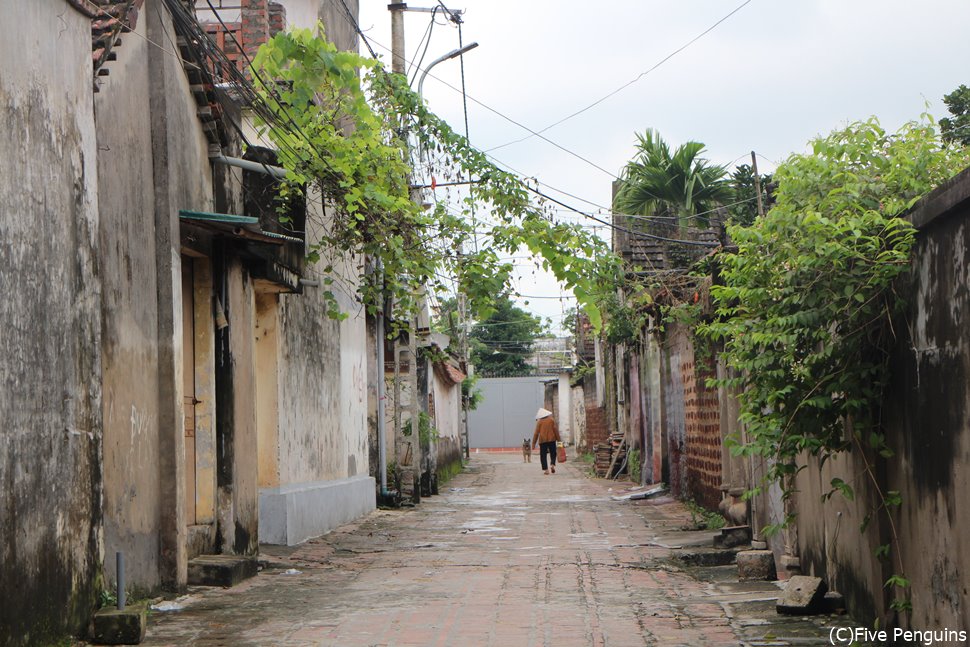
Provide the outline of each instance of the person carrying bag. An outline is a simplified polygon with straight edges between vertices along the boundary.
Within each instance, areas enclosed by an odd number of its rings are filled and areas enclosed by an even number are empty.
[[[536,414],[536,425],[532,441],[533,449],[538,444],[540,451],[540,461],[544,476],[554,472],[557,458],[556,445],[561,440],[557,426],[552,416],[552,412],[541,407]],[[566,448],[562,448],[563,455]]]

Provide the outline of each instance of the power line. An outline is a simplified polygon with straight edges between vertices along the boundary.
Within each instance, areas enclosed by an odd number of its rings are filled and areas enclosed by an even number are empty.
[[[556,142],[531,129],[527,126],[482,102],[470,95],[464,94],[465,97],[490,112],[543,140],[565,153],[578,159],[609,176],[617,180],[622,180],[619,176],[577,153],[564,147]],[[343,0],[340,1],[344,5],[347,19],[360,37],[365,43],[373,58],[378,59],[370,45],[371,41],[386,51],[393,53],[391,49],[377,41],[369,38],[365,35]],[[460,94],[461,90],[440,78],[428,73],[427,75]],[[428,71],[417,68],[423,72]]]
[[[530,191],[566,208],[595,221],[603,224],[611,228],[628,234],[634,237],[658,240],[666,242],[710,248],[720,247],[720,243],[679,239],[675,239],[639,231],[632,230],[606,221],[596,217],[591,214],[584,212],[554,198],[534,188],[530,187],[526,183],[525,187]]]
[[[578,115],[591,109],[630,86],[660,67],[665,63],[713,30],[752,1],[746,0],[733,10],[701,33],[673,52],[668,55],[649,69],[641,73],[635,78],[590,104],[555,122],[538,131],[530,131],[531,135],[488,149],[491,151],[524,141],[534,136],[539,136],[544,139],[540,134]]]

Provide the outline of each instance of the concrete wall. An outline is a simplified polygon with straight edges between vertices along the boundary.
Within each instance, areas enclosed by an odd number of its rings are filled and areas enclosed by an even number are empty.
[[[336,44],[339,49],[353,51],[358,51],[358,40],[357,35],[350,22],[343,6],[339,0],[275,0],[285,8],[287,23],[298,27],[313,29],[319,20],[323,22],[328,40]],[[346,6],[354,16],[358,15],[359,0],[346,0]]]
[[[334,289],[340,309],[351,316],[341,321],[329,319],[323,287],[307,287],[302,295],[285,294],[280,296],[279,334],[279,468],[281,485],[347,478],[368,473],[367,380],[367,329],[363,310],[354,298],[358,280],[355,259],[337,259],[338,279]],[[308,219],[308,241],[320,232],[312,222],[320,223],[324,215],[318,213]],[[311,206],[318,210],[319,200],[310,199]],[[320,270],[310,267],[311,274]]]
[[[686,416],[684,386],[682,369],[684,361],[693,355],[685,332],[682,327],[676,326],[671,329],[672,334],[666,335],[663,340],[661,354],[661,388],[663,407],[662,415],[666,441],[667,470],[662,474],[662,480],[669,484],[672,493],[676,496],[687,496]]]
[[[431,391],[433,395],[434,409],[433,424],[438,431],[439,436],[436,446],[437,455],[436,466],[439,474],[460,469],[462,457],[461,450],[461,435],[463,431],[461,412],[461,385],[452,383],[440,377],[436,369],[432,374],[432,382]]]
[[[329,318],[323,287],[308,286],[302,294],[280,294],[274,344],[278,352],[275,402],[278,414],[275,429],[260,431],[262,472],[275,471],[275,478],[262,478],[264,510],[260,512],[268,541],[288,543],[323,534],[344,523],[377,506],[373,478],[369,476],[368,404],[367,391],[368,352],[367,323],[363,310],[354,297],[358,283],[358,265],[355,258],[333,258],[337,273],[334,292],[341,310],[349,315],[343,322]],[[317,241],[326,221],[317,195],[308,199],[308,242]],[[304,515],[310,508],[294,500],[314,500],[314,505],[333,506],[354,515]],[[372,485],[370,492],[364,495],[356,483],[361,477]],[[307,273],[318,279],[319,269],[310,265]],[[276,446],[264,440],[269,435],[275,435]],[[345,483],[346,487],[334,487],[327,482]],[[262,425],[272,425],[271,415]]]
[[[160,574],[163,586],[176,589],[182,588],[186,582],[188,530],[185,513],[185,440],[183,392],[182,268],[179,209],[210,211],[214,208],[211,166],[208,161],[208,146],[197,115],[197,110],[181,60],[156,47],[148,47],[148,74],[151,82],[147,106],[150,111],[154,184],[156,289],[157,315],[159,463]],[[143,13],[148,39],[154,42],[175,42],[176,38],[168,13],[147,8]],[[139,118],[136,110],[130,119]]]
[[[160,447],[159,410],[158,302],[154,297],[158,281],[155,259],[155,209],[153,185],[152,124],[146,118],[150,91],[148,42],[137,36],[124,39],[116,61],[109,63],[110,74],[100,79],[100,91],[94,96],[99,144],[102,150],[98,157],[99,202],[101,221],[100,252],[103,304],[104,478],[105,551],[109,558],[117,551],[125,552],[128,580],[136,590],[151,590],[159,586],[160,476],[158,468]],[[115,559],[104,560],[108,582],[114,581]],[[136,35],[146,37],[147,21],[141,19],[136,26]]]
[[[644,391],[642,398],[644,412],[644,442],[642,458],[644,483],[658,483],[666,481],[669,476],[667,445],[667,438],[664,427],[664,416],[662,370],[663,364],[661,344],[656,335],[646,331],[641,349],[641,384]]]
[[[96,585],[102,547],[100,452],[102,439],[100,338],[101,332],[97,254],[98,244],[97,146],[93,112],[90,21],[60,0],[38,0],[30,3],[0,2],[0,133],[0,313],[3,329],[0,340],[0,512],[0,645],[44,644],[83,626],[96,603]]]
[[[858,529],[864,514],[878,504],[862,453],[857,450],[839,460],[827,462],[821,471],[814,465],[800,478],[798,537],[802,569],[826,576],[858,609],[889,619],[889,594],[882,585],[890,574],[902,571],[911,580],[912,614],[898,620],[914,628],[966,627],[970,622],[970,605],[966,594],[970,581],[970,512],[960,502],[970,487],[970,344],[970,255],[970,173],[964,172],[916,206],[910,219],[920,228],[908,279],[899,286],[908,296],[908,311],[894,326],[899,338],[892,362],[892,379],[882,413],[888,442],[896,456],[884,461],[865,455],[882,490],[902,492],[903,503],[893,516],[898,538],[891,562],[876,562],[871,555],[876,546],[892,540],[891,526],[883,515],[875,518],[861,538]],[[834,476],[853,482],[856,490],[856,501],[818,504],[818,496]]]
[[[571,427],[574,445],[578,447],[585,447],[586,427],[585,392],[581,384],[570,388],[570,395],[571,409],[570,413],[571,423]]]
[[[438,431],[440,438],[445,439],[459,440],[462,431],[461,418],[461,385],[448,382],[438,377],[436,372],[432,382],[432,390],[434,402],[434,425]]]
[[[570,383],[570,375],[565,373],[559,375],[557,392],[558,396],[557,404],[558,408],[557,422],[559,425],[560,434],[564,442],[571,444],[575,443],[572,421],[572,408]]]

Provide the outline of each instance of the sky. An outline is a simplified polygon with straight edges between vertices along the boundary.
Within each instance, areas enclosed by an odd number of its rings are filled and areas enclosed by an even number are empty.
[[[959,0],[823,0],[613,0],[590,3],[571,0],[445,0],[446,7],[463,11],[462,40],[480,45],[464,56],[470,142],[505,168],[539,180],[550,194],[577,208],[598,214],[610,204],[611,182],[634,153],[635,133],[654,127],[672,147],[689,140],[704,142],[710,161],[732,166],[750,161],[750,151],[757,151],[759,171],[767,172],[791,154],[807,152],[810,139],[875,114],[889,131],[927,111],[937,118],[947,115],[941,96],[970,81],[970,2]],[[430,108],[460,132],[465,130],[458,59],[437,64],[425,80],[423,94]],[[521,306],[558,324],[572,300],[563,297],[553,277],[524,268],[515,288],[532,298],[518,300]],[[359,24],[376,51],[390,65],[390,15],[386,0],[361,0]],[[405,15],[406,58],[417,61],[432,14],[408,11]],[[458,29],[438,16],[424,60],[425,64],[458,46]],[[542,133],[556,145],[534,136],[506,146],[530,134],[512,121],[538,131],[624,87],[628,86],[578,115]],[[737,9],[733,15],[651,71],[653,67]],[[562,219],[596,225],[582,216],[563,211]],[[423,0],[408,7],[433,7],[438,0]]]

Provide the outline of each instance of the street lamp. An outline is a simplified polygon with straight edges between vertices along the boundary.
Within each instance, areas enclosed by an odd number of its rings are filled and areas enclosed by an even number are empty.
[[[453,50],[440,57],[429,64],[424,70],[419,80],[417,87],[417,94],[422,97],[422,90],[424,81],[430,70],[436,65],[447,60],[449,60],[459,56],[479,46],[477,42],[473,42],[458,49]]]

